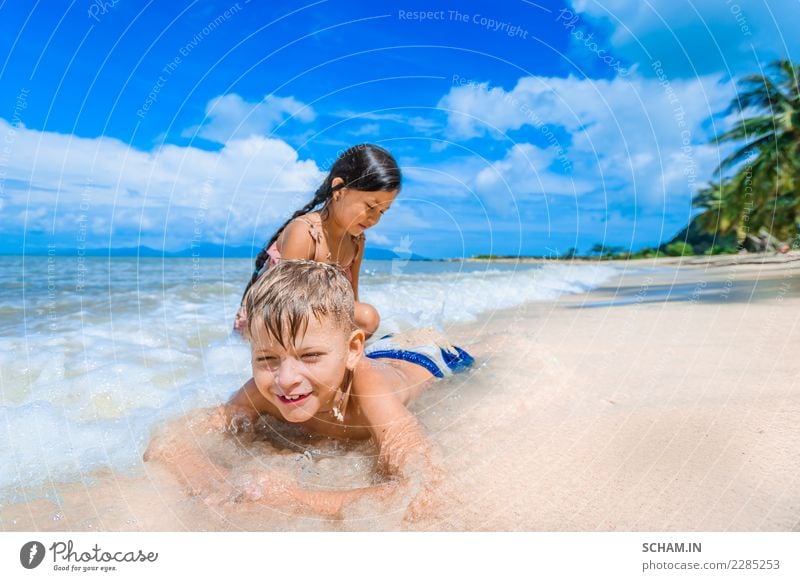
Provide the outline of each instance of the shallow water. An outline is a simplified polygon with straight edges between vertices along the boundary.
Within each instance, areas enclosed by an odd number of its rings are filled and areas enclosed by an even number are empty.
[[[264,513],[254,520],[248,512],[232,506],[234,518],[212,519],[163,474],[141,460],[153,429],[176,417],[219,403],[250,377],[248,347],[229,329],[250,264],[245,260],[140,259],[83,259],[52,257],[0,257],[0,424],[5,435],[0,440],[0,503],[53,506],[54,527],[182,529],[181,521],[203,528],[301,528],[320,529],[318,519],[292,519]],[[382,331],[391,332],[417,326],[435,326],[468,346],[483,340],[481,326],[474,323],[495,312],[590,289],[617,273],[612,267],[577,265],[523,266],[449,262],[366,262],[362,270],[361,298],[376,305],[383,317]],[[254,435],[248,443],[221,441],[213,433],[208,445],[212,453],[281,470],[309,486],[363,487],[375,481],[374,450],[369,443],[343,443],[320,439],[288,445],[289,435],[276,442],[271,428]],[[414,409],[446,456],[457,453],[468,435],[452,428],[472,414],[472,398],[497,388],[497,377],[519,374],[495,358],[476,369],[438,384],[414,404]],[[386,521],[389,506],[376,508],[373,516],[350,514],[350,523],[382,517],[365,528],[394,528],[398,523]],[[129,514],[123,523],[103,515],[103,504],[114,514]],[[168,503],[151,515],[153,496]],[[131,496],[127,510],[119,505],[125,489]],[[4,518],[0,528],[13,529],[17,526]],[[38,521],[35,528],[48,528]]]
[[[512,501],[523,502],[518,482],[485,487],[495,471],[510,473],[509,463],[529,463],[546,439],[545,434],[527,430],[522,441],[511,427],[521,420],[535,423],[540,414],[553,413],[552,399],[568,388],[570,374],[556,359],[547,357],[532,341],[503,334],[487,336],[486,345],[466,345],[480,355],[475,368],[434,384],[411,407],[441,454],[440,461],[447,478],[431,499],[433,508],[421,520],[406,519],[409,497],[401,495],[381,501],[369,499],[349,505],[337,519],[252,503],[205,504],[200,498],[191,497],[161,463],[149,462],[127,472],[95,470],[83,474],[80,482],[17,488],[16,503],[0,511],[0,528],[7,530],[273,530],[345,531],[350,530],[479,530],[498,526],[485,511],[507,496],[508,484],[516,490]],[[329,490],[360,488],[387,482],[376,472],[375,447],[368,441],[340,441],[305,435],[271,419],[250,432],[224,435],[211,431],[199,435],[195,441],[214,462],[240,471],[255,468],[297,480],[304,488]],[[496,438],[500,430],[526,448],[526,454],[518,456],[505,437]],[[193,410],[187,421],[199,420],[208,412]],[[506,316],[502,327],[513,330],[514,321]],[[462,338],[475,329],[474,325],[460,328]],[[160,433],[170,435],[171,425],[158,427]],[[531,520],[520,520],[518,526],[523,529],[531,526]],[[501,529],[517,526],[506,520]]]

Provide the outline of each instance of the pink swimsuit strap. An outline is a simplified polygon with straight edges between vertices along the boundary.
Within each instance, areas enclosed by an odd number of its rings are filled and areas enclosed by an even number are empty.
[[[318,262],[329,262],[330,258],[330,254],[327,256],[321,256],[322,245],[324,238],[321,222],[315,220],[313,221],[304,216],[294,219],[302,221],[309,226],[309,234],[315,243],[315,254],[313,259]],[[352,283],[353,279],[353,274],[352,269],[362,245],[364,238],[363,234],[357,237],[352,237],[356,248],[354,256],[351,262],[346,266],[342,267],[348,280]],[[277,240],[267,249],[268,258],[267,262],[261,272],[278,263],[281,258],[281,255]]]
[[[321,245],[324,240],[324,235],[321,222],[313,221],[304,216],[303,216],[296,219],[306,223],[309,227],[309,233],[315,244],[315,250],[314,261],[323,262],[329,257],[324,257],[320,256]]]

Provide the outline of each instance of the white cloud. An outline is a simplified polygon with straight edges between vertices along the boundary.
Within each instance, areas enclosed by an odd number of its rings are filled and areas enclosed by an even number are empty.
[[[593,184],[586,181],[574,179],[551,169],[552,165],[557,165],[557,153],[553,148],[543,149],[527,143],[520,143],[514,145],[507,153],[506,157],[493,163],[491,167],[480,170],[475,179],[476,190],[486,195],[487,200],[502,198],[510,200],[516,197],[532,195],[579,195],[593,190]]]
[[[404,113],[374,112],[358,112],[347,110],[335,113],[334,115],[345,119],[395,123],[409,126],[416,132],[423,135],[430,135],[439,132],[442,128],[439,122],[433,118],[433,114],[427,113],[424,115],[408,115]],[[374,126],[379,127],[378,122]]]
[[[8,231],[22,229],[55,230],[69,244],[71,234],[77,230],[82,218],[89,234],[136,233],[141,230],[155,242],[167,237],[169,249],[186,248],[197,233],[201,242],[244,244],[254,238],[259,243],[271,233],[267,231],[282,217],[301,206],[324,178],[314,161],[299,159],[296,151],[282,140],[257,137],[229,141],[220,151],[212,152],[192,147],[165,145],[148,152],[136,149],[121,141],[106,137],[92,139],[15,127],[0,118],[0,135],[15,131],[15,140],[4,166],[4,228]],[[113,246],[127,245],[120,240],[111,240]],[[27,206],[29,210],[26,216],[20,214]]]
[[[379,124],[375,123],[368,123],[355,130],[351,132],[351,134],[358,137],[362,136],[371,135],[377,135],[380,130]]]
[[[694,76],[712,71],[730,71],[735,73],[757,70],[758,63],[793,54],[796,59],[800,48],[800,37],[796,33],[797,2],[768,2],[764,0],[650,0],[646,2],[632,2],[628,0],[572,0],[572,10],[590,23],[599,22],[612,28],[610,42],[617,53],[630,60],[642,64],[640,71],[647,75],[651,59],[669,61],[672,75]]]
[[[719,160],[716,146],[706,145],[713,133],[712,116],[726,107],[734,93],[732,85],[719,82],[721,77],[712,75],[688,80],[676,80],[664,85],[657,79],[647,79],[635,76],[627,78],[595,79],[523,77],[511,91],[487,85],[454,87],[439,103],[448,113],[448,133],[454,139],[466,139],[488,135],[504,139],[521,137],[529,144],[512,146],[505,159],[495,163],[494,173],[484,169],[476,183],[482,187],[498,187],[502,177],[512,185],[517,194],[540,193],[585,193],[591,189],[604,193],[618,191],[649,205],[662,205],[667,197],[677,196],[687,202],[695,188],[710,176]]]
[[[291,97],[278,97],[268,94],[261,102],[247,102],[239,95],[232,93],[212,98],[205,107],[206,121],[198,127],[189,128],[183,132],[183,136],[192,136],[196,133],[201,137],[219,143],[225,143],[231,140],[264,135],[269,133],[278,125],[291,116],[305,122],[313,121],[317,115],[311,107]]]
[[[532,123],[536,120],[522,114],[518,107],[509,106],[513,97],[500,87],[490,88],[488,82],[477,85],[456,86],[440,100],[437,107],[445,112],[448,118],[448,131],[451,137],[456,140],[481,136],[494,130],[501,132],[511,129],[518,129],[526,123]]]
[[[478,155],[474,154],[466,156],[454,157],[443,162],[435,163],[416,160],[403,159],[401,165],[405,182],[403,189],[404,197],[443,201],[467,197],[474,185],[474,178],[477,173],[486,167],[491,162]]]
[[[383,234],[376,232],[370,232],[368,237],[370,245],[374,245],[386,247],[391,245],[391,241],[390,238]]]

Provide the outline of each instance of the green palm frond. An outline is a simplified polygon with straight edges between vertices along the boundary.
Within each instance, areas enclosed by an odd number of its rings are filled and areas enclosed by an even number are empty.
[[[750,139],[772,132],[776,129],[774,116],[770,115],[766,116],[756,117],[742,120],[731,129],[715,137],[712,141],[718,143],[728,141],[737,141],[745,139]]]
[[[783,77],[780,86],[787,96],[793,101],[800,100],[800,66],[794,66],[789,60],[786,59],[775,62],[770,68],[775,71],[776,76]]]
[[[770,134],[764,136],[750,144],[741,148],[721,161],[716,173],[720,172],[721,170],[733,167],[752,155],[754,156],[751,161],[751,165],[757,162],[759,155],[755,155],[755,152],[760,152],[772,146],[776,140],[774,134]]]
[[[771,63],[765,74],[748,75],[738,82],[741,91],[728,107],[728,112],[739,112],[742,117],[732,128],[714,137],[710,142],[718,144],[730,142],[743,144],[721,161],[714,174],[719,177],[719,182],[710,184],[699,190],[693,201],[693,207],[705,210],[694,218],[705,232],[722,234],[734,232],[741,241],[747,233],[755,233],[764,228],[779,238],[785,239],[797,237],[800,218],[800,68],[786,59]],[[724,171],[736,172],[725,176]]]
[[[743,112],[749,109],[755,109],[760,110],[765,109],[769,111],[777,107],[781,107],[786,100],[786,98],[779,86],[775,85],[772,80],[767,77],[759,75],[751,75],[742,79],[739,84],[743,89],[731,103],[728,109],[728,113],[739,111]]]

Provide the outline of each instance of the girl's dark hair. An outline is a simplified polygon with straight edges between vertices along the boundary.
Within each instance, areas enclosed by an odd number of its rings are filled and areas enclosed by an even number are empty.
[[[257,279],[268,258],[267,250],[276,242],[288,224],[295,219],[312,211],[318,207],[327,205],[335,191],[344,188],[350,188],[363,191],[392,191],[399,190],[401,185],[401,172],[395,160],[389,152],[378,146],[371,144],[359,144],[344,151],[331,168],[327,176],[310,202],[297,211],[278,229],[256,257],[254,270],[246,289],[245,294]],[[331,184],[337,176],[345,182],[334,188]]]

